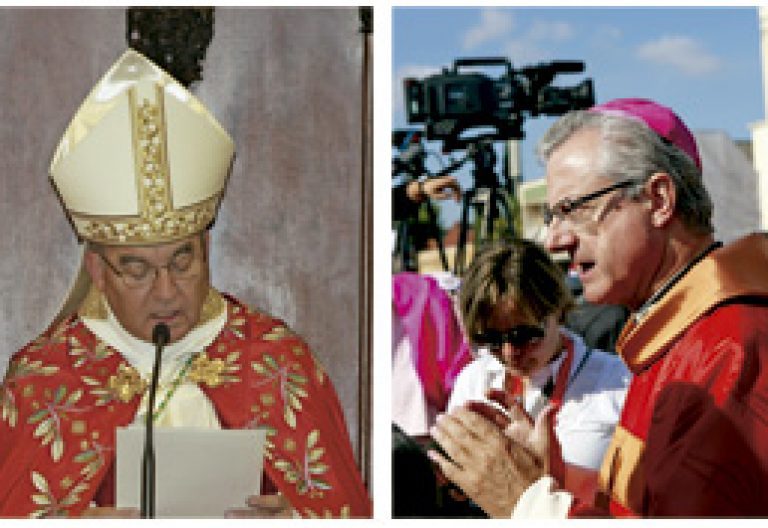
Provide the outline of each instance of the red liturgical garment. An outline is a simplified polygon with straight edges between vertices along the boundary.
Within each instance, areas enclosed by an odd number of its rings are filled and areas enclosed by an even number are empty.
[[[0,516],[76,516],[94,500],[109,505],[112,499],[115,428],[132,422],[144,389],[143,381],[118,352],[98,340],[75,315],[14,355],[0,391]],[[281,321],[249,309],[232,298],[226,297],[227,323],[212,344],[193,361],[186,380],[195,382],[211,401],[223,428],[267,427],[265,474],[302,517],[371,517],[371,503],[356,466],[338,396],[322,367],[316,361],[305,343]]]

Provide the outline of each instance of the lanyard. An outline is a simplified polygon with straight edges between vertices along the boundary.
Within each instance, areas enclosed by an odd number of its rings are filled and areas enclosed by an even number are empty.
[[[553,394],[550,399],[550,403],[554,408],[550,415],[548,435],[549,437],[549,474],[555,478],[558,482],[563,483],[565,478],[565,465],[555,431],[555,425],[557,421],[557,417],[563,402],[566,389],[581,370],[590,354],[591,349],[587,349],[585,354],[572,377],[570,375],[571,367],[574,356],[574,347],[572,339],[564,335],[566,352],[566,356],[559,368],[555,383]]]
[[[574,354],[573,344],[572,340],[564,336],[565,348],[565,358],[561,364],[556,377],[553,393],[550,399],[550,403],[556,408],[555,414],[558,412],[562,404],[567,387],[570,381],[569,377]]]

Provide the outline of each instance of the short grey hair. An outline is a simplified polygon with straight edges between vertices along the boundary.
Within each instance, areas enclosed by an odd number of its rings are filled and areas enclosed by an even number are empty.
[[[676,211],[685,225],[697,233],[708,234],[713,233],[712,218],[712,201],[704,185],[701,172],[691,158],[677,147],[667,142],[643,123],[635,119],[609,114],[580,110],[566,113],[544,134],[537,147],[537,153],[542,162],[546,163],[553,151],[582,129],[593,129],[598,131],[601,137],[600,168],[602,175],[615,181],[631,179],[643,182],[654,172],[664,172],[670,175],[677,190]],[[640,192],[640,186],[629,188],[626,192],[629,197],[636,197]]]

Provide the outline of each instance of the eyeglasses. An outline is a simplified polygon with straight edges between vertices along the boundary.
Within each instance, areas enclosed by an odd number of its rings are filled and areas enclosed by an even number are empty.
[[[119,269],[113,264],[100,252],[98,253],[101,258],[114,274],[121,278],[127,288],[136,289],[146,288],[152,285],[159,275],[160,269],[165,268],[174,282],[190,280],[200,275],[205,256],[205,248],[203,244],[200,256],[196,256],[194,248],[190,245],[181,248],[175,253],[167,264],[159,266],[151,264],[144,259],[128,256],[122,264],[123,269]]]
[[[501,331],[489,329],[484,332],[475,334],[472,340],[476,345],[494,350],[500,349],[506,342],[516,347],[522,347],[530,345],[543,339],[545,332],[543,328],[533,325],[519,325],[505,331]]]
[[[584,206],[588,203],[612,191],[629,187],[642,182],[637,180],[632,179],[621,181],[610,185],[588,194],[575,198],[565,198],[556,203],[552,208],[546,208],[544,212],[544,224],[549,227],[555,217],[561,222],[566,219],[570,220],[575,224],[584,223],[585,218],[578,218],[574,213],[580,210],[584,210]]]

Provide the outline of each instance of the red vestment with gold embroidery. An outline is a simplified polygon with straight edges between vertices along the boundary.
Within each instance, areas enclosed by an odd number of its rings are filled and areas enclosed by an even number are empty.
[[[75,315],[14,355],[0,391],[0,516],[76,516],[93,501],[111,501],[116,427],[132,423],[143,391],[131,391],[131,372],[136,375],[121,354],[98,340]],[[251,310],[227,296],[227,322],[219,335],[192,366],[196,381],[213,405],[223,428],[267,427],[265,469],[266,475],[302,517],[371,517],[371,503],[356,465],[338,397],[323,368],[316,361],[305,343],[279,320]]]

